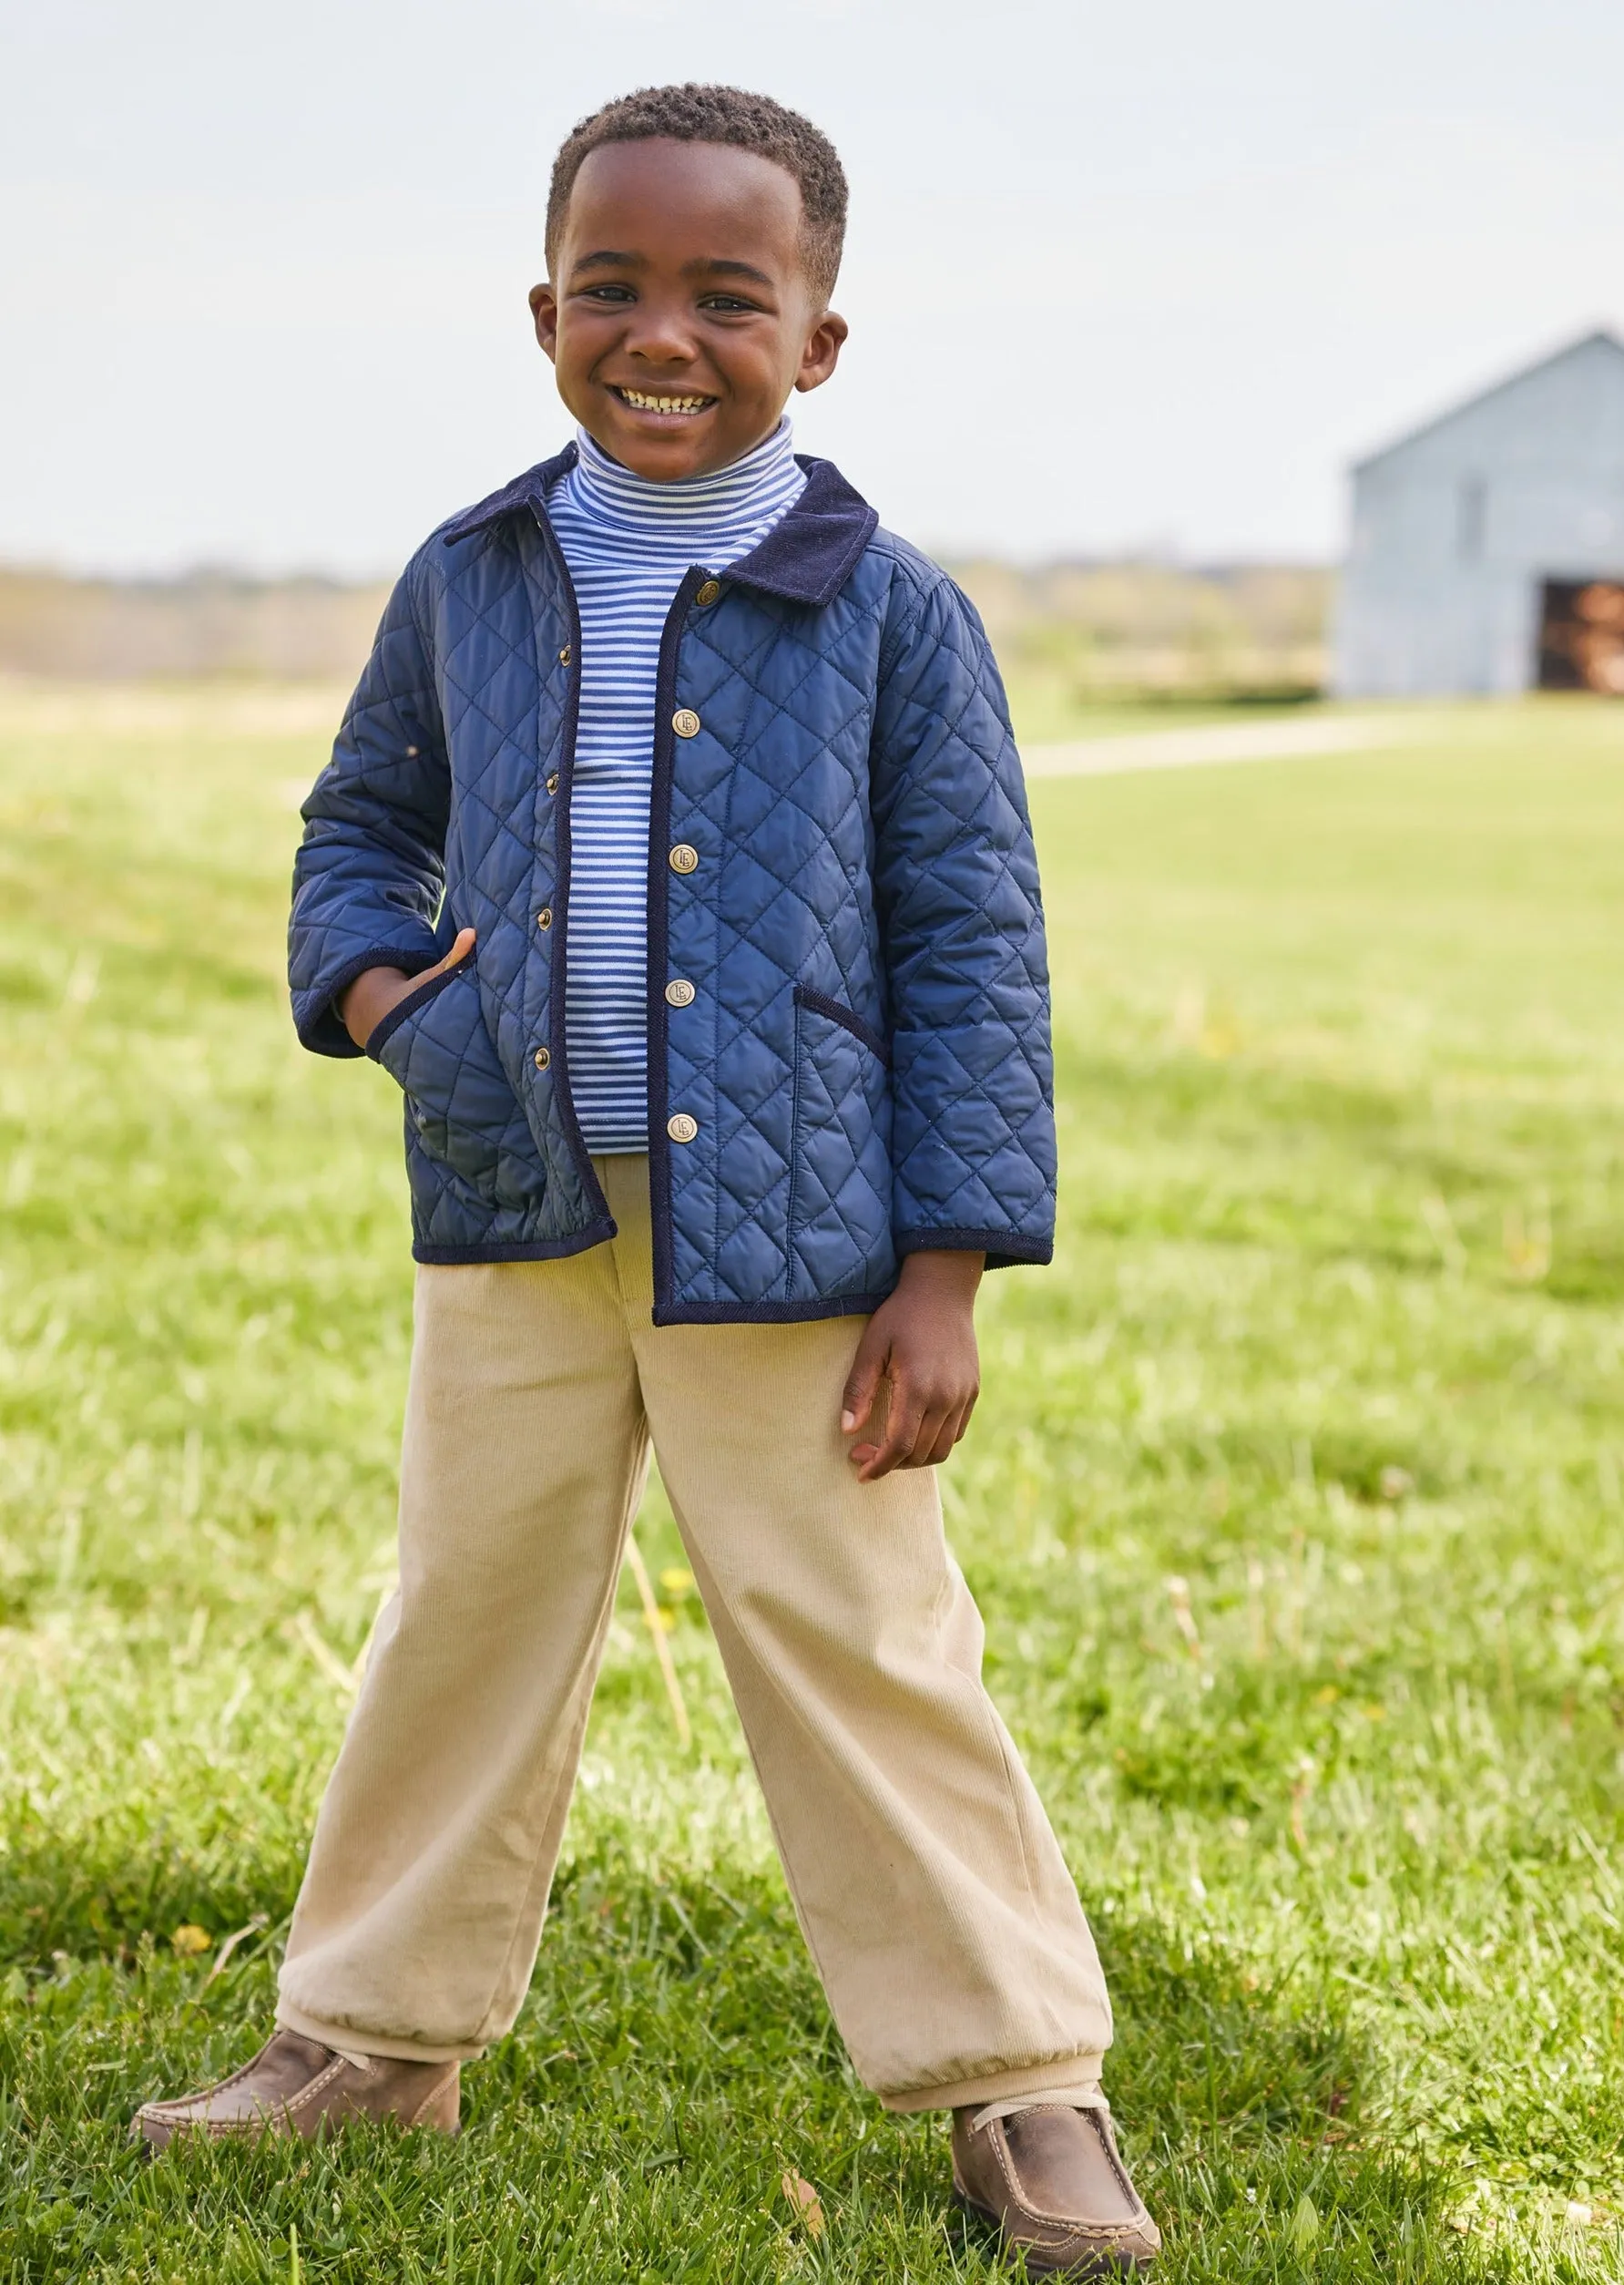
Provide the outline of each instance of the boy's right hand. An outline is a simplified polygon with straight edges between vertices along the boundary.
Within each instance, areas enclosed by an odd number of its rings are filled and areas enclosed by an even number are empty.
[[[378,967],[364,970],[346,989],[338,1000],[338,1013],[355,1045],[364,1050],[373,1031],[400,1000],[433,979],[455,968],[472,954],[476,941],[475,930],[466,927],[459,931],[449,952],[441,961],[412,977],[394,967]]]

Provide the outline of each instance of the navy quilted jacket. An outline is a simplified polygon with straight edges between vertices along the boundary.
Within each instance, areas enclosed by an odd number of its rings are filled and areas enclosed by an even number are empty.
[[[900,1255],[925,1247],[986,1251],[990,1265],[1047,1261],[1052,1246],[1055,1155],[1043,921],[1023,786],[998,674],[974,610],[943,573],[891,535],[830,464],[809,460],[806,490],[761,546],[716,580],[695,566],[675,599],[661,641],[649,880],[649,1125],[657,1323],[790,1321],[873,1310],[894,1286]],[[367,1044],[403,1087],[416,1258],[426,1263],[505,1262],[570,1255],[614,1234],[572,1107],[561,1013],[569,951],[570,793],[578,626],[571,586],[544,506],[573,448],[440,528],[399,581],[327,767],[305,804],[291,923],[291,982],[299,1036],[317,1052],[355,1054],[333,999],[365,967],[389,963],[414,975],[442,958],[459,926],[477,930],[475,957],[403,998]]]

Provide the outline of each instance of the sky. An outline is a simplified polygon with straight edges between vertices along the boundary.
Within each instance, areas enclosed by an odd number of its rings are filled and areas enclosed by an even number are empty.
[[[853,186],[853,220],[837,302],[853,332],[836,379],[793,406],[800,446],[834,457],[891,526],[938,552],[1033,559],[1133,552],[1198,561],[1333,558],[1343,543],[1347,460],[1579,331],[1624,327],[1624,12],[1616,0],[423,0],[2,1],[0,29],[0,561],[156,574],[205,563],[357,577],[391,572],[434,523],[558,446],[571,430],[531,331],[525,296],[545,270],[541,228],[551,155],[577,118],[635,84],[715,77],[764,89],[812,116],[839,144]]]

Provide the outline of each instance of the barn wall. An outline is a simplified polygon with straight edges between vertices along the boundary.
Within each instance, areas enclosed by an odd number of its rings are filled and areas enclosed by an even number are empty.
[[[1539,586],[1545,577],[1617,578],[1624,573],[1624,348],[1596,336],[1468,405],[1355,469],[1352,545],[1339,599],[1334,644],[1334,687],[1348,697],[1511,693],[1527,688],[1535,672]]]

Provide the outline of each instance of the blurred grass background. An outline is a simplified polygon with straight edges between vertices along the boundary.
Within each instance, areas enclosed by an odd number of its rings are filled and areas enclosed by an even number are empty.
[[[990,1678],[1049,1800],[1112,1972],[1120,2024],[1108,2085],[1131,2157],[1168,2232],[1168,2280],[1612,2280],[1624,2249],[1624,1037],[1619,936],[1624,712],[1553,702],[1442,712],[1419,743],[1362,757],[1035,784],[1053,948],[1064,1173],[1057,1264],[991,1280],[983,1314],[986,1392],[970,1443],[944,1475],[955,1540],[989,1619]],[[322,692],[11,688],[0,709],[0,2280],[946,2280],[994,2273],[947,2229],[943,2123],[885,2117],[854,2085],[799,1942],[718,1664],[657,1485],[638,1524],[695,1732],[679,1748],[636,1595],[622,1595],[537,1982],[514,2040],[466,2075],[465,2136],[453,2148],[377,2138],[143,2165],[124,2137],[135,2105],[235,2065],[259,2044],[311,1820],[392,1561],[392,1502],[411,1291],[397,1098],[381,1072],[301,1057],[286,1021],[281,942],[297,796],[323,759],[332,701]],[[1052,736],[1085,717],[1018,654],[1012,677],[1024,729]],[[784,2200],[786,2170],[816,2188],[821,2231]]]

